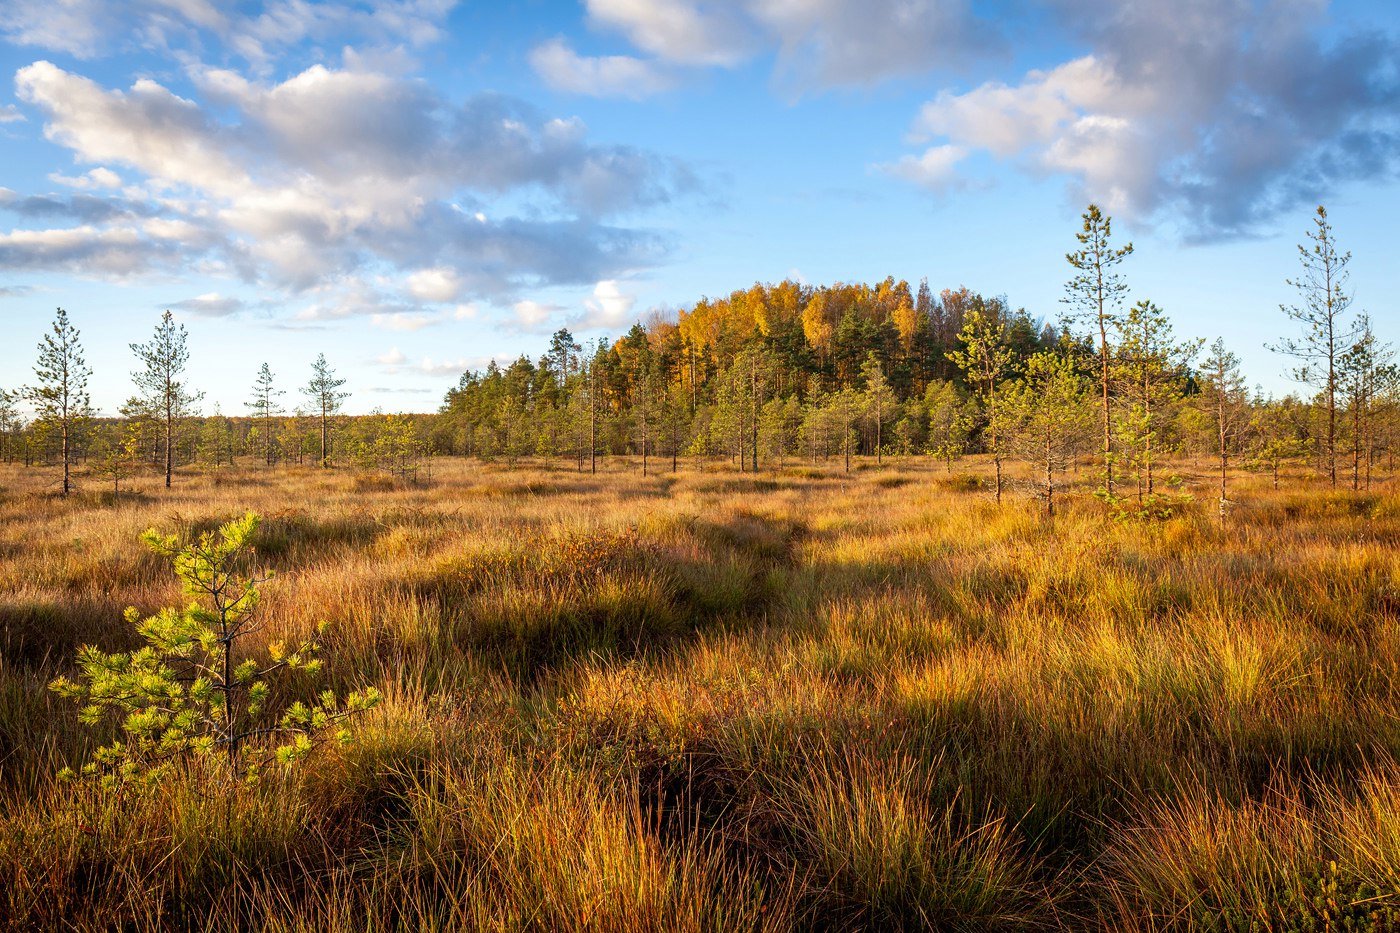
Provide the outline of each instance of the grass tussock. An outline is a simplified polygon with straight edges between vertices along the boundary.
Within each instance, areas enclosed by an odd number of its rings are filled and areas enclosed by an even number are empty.
[[[607,463],[601,472],[436,462],[431,483],[373,482],[339,471],[250,469],[179,477],[169,493],[144,477],[119,497],[84,492],[66,503],[50,495],[40,475],[6,467],[0,479],[0,929],[499,930],[1398,930],[1400,914],[1400,497],[1385,483],[1368,495],[1325,492],[1303,477],[1236,477],[1232,521],[1221,529],[1211,508],[1187,501],[1167,520],[1109,522],[1088,495],[1068,499],[1053,522],[1013,492],[999,508],[989,497],[988,466],[968,458],[956,466],[905,461],[742,473],[727,468],[642,477],[636,464]],[[149,792],[107,791],[54,779],[111,733],[78,725],[75,711],[46,688],[86,642],[117,651],[135,643],[119,613],[182,603],[175,580],[137,537],[147,526],[191,535],[251,509],[263,515],[256,562],[273,576],[264,586],[260,642],[305,638],[325,621],[323,686],[340,691],[375,685],[386,699],[359,723],[356,742],[246,788],[189,765]]]

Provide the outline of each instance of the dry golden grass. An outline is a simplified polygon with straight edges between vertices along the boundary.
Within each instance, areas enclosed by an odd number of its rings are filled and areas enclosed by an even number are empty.
[[[0,926],[11,929],[524,930],[1017,929],[1400,930],[1400,498],[1392,481],[1367,494],[1325,491],[1306,476],[1234,478],[1238,506],[1223,530],[1206,500],[1161,523],[1110,523],[1082,492],[1052,523],[1015,496],[999,509],[975,482],[982,467],[897,462],[848,474],[809,467],[744,475],[716,465],[646,478],[621,461],[599,474],[439,461],[430,486],[401,486],[338,472],[249,470],[180,477],[170,493],[143,479],[120,500],[94,491],[60,501],[39,472],[0,470]],[[257,559],[278,576],[264,588],[265,639],[303,635],[328,620],[326,680],[339,691],[373,683],[387,698],[360,726],[358,743],[226,796],[191,768],[149,793],[106,792],[53,779],[102,737],[78,726],[74,708],[45,689],[82,643],[130,647],[123,607],[149,611],[180,599],[174,576],[138,542],[144,528],[195,531],[251,509],[264,515]]]

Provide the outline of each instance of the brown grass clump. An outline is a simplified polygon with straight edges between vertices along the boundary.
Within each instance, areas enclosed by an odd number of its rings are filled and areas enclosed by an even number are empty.
[[[1068,499],[1052,523],[1029,501],[991,502],[984,465],[967,458],[956,467],[906,461],[843,472],[802,467],[757,474],[694,468],[654,478],[619,460],[596,476],[555,469],[435,462],[430,483],[371,482],[337,471],[250,469],[180,477],[171,492],[143,479],[119,499],[85,492],[64,503],[47,494],[40,474],[3,467],[0,512],[0,929],[501,930],[1400,930],[1400,499],[1386,482],[1369,494],[1325,492],[1306,477],[1235,477],[1231,524],[1190,501],[1165,522],[1109,522],[1087,494]],[[121,611],[179,604],[177,582],[137,539],[146,527],[193,533],[251,509],[264,516],[256,560],[277,576],[264,586],[264,640],[303,638],[326,620],[324,685],[339,691],[373,684],[386,700],[360,723],[357,742],[242,788],[189,765],[151,791],[104,791],[54,778],[105,738],[46,688],[84,643],[131,648]]]

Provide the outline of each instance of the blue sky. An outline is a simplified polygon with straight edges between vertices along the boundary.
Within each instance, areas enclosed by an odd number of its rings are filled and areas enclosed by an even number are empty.
[[[1038,316],[1056,317],[1079,212],[1089,198],[1103,202],[1138,249],[1126,270],[1135,298],[1150,298],[1173,314],[1181,335],[1224,336],[1267,390],[1288,391],[1283,362],[1263,347],[1288,327],[1279,310],[1313,206],[1325,200],[1344,246],[1352,250],[1355,293],[1385,339],[1400,339],[1393,299],[1400,290],[1394,219],[1400,212],[1400,9],[1395,4],[1306,0],[587,0],[576,2],[205,0],[0,0],[0,386],[30,380],[35,344],[60,304],[84,332],[95,403],[110,412],[131,393],[129,342],[144,340],[167,306],[189,327],[194,379],[211,409],[240,414],[258,364],[267,360],[287,389],[300,384],[320,351],[350,380],[351,410],[432,410],[462,369],[539,350],[560,325],[586,337],[618,333],[649,312],[789,275],[813,283],[900,278],[1003,295]]]

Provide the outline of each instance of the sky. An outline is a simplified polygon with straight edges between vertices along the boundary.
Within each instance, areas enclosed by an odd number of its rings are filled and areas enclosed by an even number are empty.
[[[1385,0],[409,0],[0,0],[0,387],[31,382],[36,345],[60,305],[83,333],[94,404],[110,414],[133,392],[131,343],[146,340],[166,308],[189,330],[191,379],[207,411],[242,414],[259,364],[269,363],[292,404],[319,352],[347,379],[348,411],[433,411],[463,370],[542,352],[552,331],[566,326],[583,339],[618,335],[635,321],[761,281],[879,281],[887,276],[1002,296],[1040,319],[1057,320],[1080,214],[1090,199],[1103,205],[1136,252],[1123,268],[1134,300],[1149,298],[1172,314],[1179,336],[1224,337],[1254,383],[1275,394],[1295,389],[1267,344],[1293,331],[1278,306],[1297,300],[1287,284],[1316,204],[1325,202],[1351,265],[1356,300],[1384,340],[1400,340],[1395,220],[1400,214],[1400,4]]]

